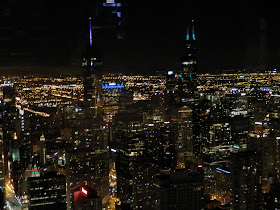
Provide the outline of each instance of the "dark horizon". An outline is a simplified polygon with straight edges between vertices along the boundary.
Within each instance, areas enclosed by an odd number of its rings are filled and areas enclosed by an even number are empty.
[[[103,72],[146,73],[158,70],[179,70],[181,59],[184,53],[184,39],[187,19],[195,18],[197,25],[197,32],[199,52],[198,61],[198,73],[213,72],[223,69],[236,69],[249,68],[253,69],[276,68],[279,64],[280,49],[279,40],[280,31],[277,26],[280,19],[276,14],[276,8],[272,9],[273,5],[267,6],[255,3],[253,1],[241,2],[232,1],[220,3],[196,3],[184,0],[167,4],[129,2],[127,12],[127,23],[124,28],[125,34],[123,41],[115,38],[109,30],[103,30],[99,37],[100,30],[96,31],[97,35],[95,42],[104,65]],[[67,5],[59,4],[52,8],[47,1],[35,2],[20,4],[21,3],[12,4],[12,12],[10,17],[12,25],[15,29],[8,33],[13,36],[12,46],[7,45],[2,48],[4,54],[8,52],[8,62],[1,60],[0,64],[1,68],[10,67],[18,67],[20,72],[22,68],[28,69],[28,66],[42,66],[46,69],[61,69],[68,68],[75,72],[79,72],[81,56],[87,42],[87,17],[94,13],[87,7],[95,4],[91,2],[70,1]],[[35,32],[45,42],[41,43],[36,42],[36,37],[30,28],[36,28]],[[28,74],[33,71],[24,70]]]

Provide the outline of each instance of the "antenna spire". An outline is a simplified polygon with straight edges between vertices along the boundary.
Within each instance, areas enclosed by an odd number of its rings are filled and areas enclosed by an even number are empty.
[[[90,46],[92,46],[92,24],[91,17],[89,17],[89,34],[90,42]]]
[[[187,27],[186,40],[189,40],[190,36],[189,38],[189,27]]]
[[[194,24],[194,20],[192,20],[192,39],[195,40],[196,40],[195,31]]]

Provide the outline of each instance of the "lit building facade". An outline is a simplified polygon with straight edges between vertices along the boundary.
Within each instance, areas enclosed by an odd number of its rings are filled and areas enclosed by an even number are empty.
[[[28,189],[27,193],[29,202],[29,208],[32,209],[62,209],[60,210],[66,209],[66,181],[65,176],[56,174],[55,172],[48,172],[43,175],[44,176],[36,177],[32,177],[28,178]]]
[[[86,185],[96,190],[103,200],[109,193],[109,157],[108,153],[102,151],[98,151],[94,152],[89,149],[80,149],[71,151],[66,154],[66,169],[67,177],[66,175],[67,185],[67,201],[68,209],[73,209],[73,189],[77,189],[75,188]]]
[[[191,96],[194,97],[194,91],[196,91],[197,81],[196,83],[197,65],[197,55],[198,57],[197,50],[198,52],[197,45],[197,41],[195,24],[195,20],[193,19],[187,23],[187,29],[185,41],[185,54],[183,58],[182,59],[182,67],[181,78],[183,81],[183,91],[187,93]]]
[[[100,196],[95,190],[88,186],[81,186],[78,188],[73,190],[74,197],[73,198],[74,208],[72,209],[77,210],[83,209],[92,210],[101,210],[102,208],[102,199]]]

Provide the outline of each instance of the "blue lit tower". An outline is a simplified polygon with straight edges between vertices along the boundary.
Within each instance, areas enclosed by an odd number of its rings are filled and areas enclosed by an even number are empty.
[[[111,37],[116,35],[117,40],[118,39],[124,39],[126,34],[127,24],[127,13],[128,1],[126,0],[108,0],[104,1],[96,1],[96,6],[95,15],[97,19],[97,25],[98,25],[100,29],[106,29],[102,31],[106,33],[98,33],[102,36],[104,36],[108,35]],[[108,28],[110,32],[109,34],[108,32]]]
[[[84,69],[83,73],[84,93],[84,100],[87,105],[88,105],[92,108],[96,107],[98,104],[97,102],[100,100],[101,96],[102,89],[101,84],[101,73],[99,68],[102,64],[97,55],[97,53],[93,43],[92,22],[91,16],[89,19],[89,44],[87,48],[87,50],[83,58],[82,65],[83,69]]]
[[[192,18],[187,24],[186,34],[185,39],[185,51],[184,56],[182,59],[181,80],[182,78],[185,88],[184,86],[184,91],[190,93],[193,97],[196,87],[196,83],[197,63],[197,40],[195,28],[195,22]]]

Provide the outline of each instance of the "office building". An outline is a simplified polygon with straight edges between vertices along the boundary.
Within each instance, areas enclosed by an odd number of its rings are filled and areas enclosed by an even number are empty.
[[[196,79],[197,69],[197,50],[198,52],[197,45],[197,37],[195,25],[196,24],[194,18],[187,23],[187,28],[185,40],[185,53],[183,58],[182,59],[182,68],[181,73],[182,85],[183,91],[189,95],[189,96],[194,97],[195,95],[195,91],[197,91],[197,83]]]
[[[83,73],[84,96],[84,100],[87,105],[91,108],[95,108],[97,106],[97,102],[101,102],[102,87],[101,86],[101,76],[100,67],[102,64],[97,55],[96,47],[94,45],[95,40],[93,36],[92,21],[91,16],[89,19],[89,42],[85,53],[82,61]]]
[[[232,176],[232,201],[234,209],[255,209],[260,208],[263,204],[263,200],[261,184],[260,179],[261,172],[260,167],[261,167],[259,158],[259,154],[251,151],[243,151],[245,152],[240,152],[233,154],[232,159],[231,171],[230,172]]]
[[[170,209],[191,209],[195,210],[195,209],[199,210],[204,209],[203,184],[203,176],[196,173],[190,173],[189,171],[182,169],[183,170],[178,170],[170,172],[171,171],[162,171],[158,177],[159,203],[159,209],[165,210]]]
[[[103,200],[102,203],[106,203],[108,199],[109,193],[109,153],[101,150],[93,151],[90,149],[79,149],[74,149],[66,153],[66,173],[67,187],[68,185],[67,192],[67,205],[69,209],[73,208],[73,197],[74,195],[72,191],[78,187],[86,185],[96,190]]]
[[[41,177],[32,177],[28,178],[28,189],[27,193],[29,202],[29,209],[62,209],[60,210],[66,209],[66,181],[65,176],[56,174],[55,172],[46,172],[45,174],[40,176]]]
[[[73,210],[79,210],[83,209],[88,210],[101,210],[102,208],[102,199],[98,193],[95,190],[88,186],[81,186],[78,188],[73,190],[74,198],[73,196],[74,202],[73,200],[74,206]]]
[[[43,134],[42,134],[40,138],[40,166],[42,167],[46,165],[46,147],[45,138]]]
[[[2,130],[3,134],[2,139],[3,144],[2,145],[2,159],[4,159],[4,165],[5,183],[11,183],[12,188],[15,187],[17,193],[18,190],[18,179],[20,175],[20,170],[19,143],[18,134],[17,136],[19,126],[18,121],[18,111],[16,107],[15,100],[15,92],[12,84],[4,84],[1,88],[1,98],[2,98],[1,102],[2,112]],[[5,189],[5,187],[2,188]]]

